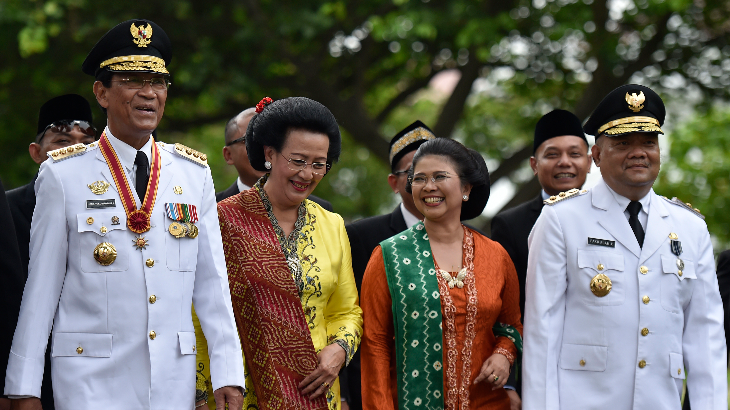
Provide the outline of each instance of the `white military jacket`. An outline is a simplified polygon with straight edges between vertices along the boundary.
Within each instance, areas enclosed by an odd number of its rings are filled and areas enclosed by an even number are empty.
[[[244,386],[242,354],[233,316],[211,173],[206,163],[169,144],[157,142],[161,158],[159,190],[151,218],[151,229],[142,235],[149,243],[144,249],[137,249],[134,243],[138,235],[127,228],[125,212],[112,175],[97,143],[76,146],[75,154],[43,162],[36,185],[37,203],[32,221],[29,272],[6,375],[5,394],[40,396],[45,351],[49,333],[53,327],[51,353],[55,404],[57,409],[193,409],[196,383],[196,344],[191,312],[193,302],[208,341],[213,387]],[[167,232],[172,220],[166,215],[165,203],[195,204],[199,218],[197,238],[176,238]],[[115,245],[117,256],[113,263],[105,267],[94,259],[94,248],[103,241]],[[88,186],[96,181],[109,183],[109,188],[98,196]],[[139,198],[130,182],[138,207]],[[98,200],[108,200],[100,207]]]
[[[679,409],[685,371],[693,408],[707,410],[727,410],[727,359],[723,325],[723,311],[718,286],[710,237],[705,223],[697,214],[651,192],[643,249],[639,245],[622,209],[603,179],[595,188],[544,208],[530,235],[526,290],[523,368],[523,410],[562,409]],[[598,298],[591,290],[591,281],[601,273],[610,279],[612,287],[607,295]],[[672,252],[670,234],[676,234],[683,250],[679,257]],[[676,259],[683,259],[681,274]]]

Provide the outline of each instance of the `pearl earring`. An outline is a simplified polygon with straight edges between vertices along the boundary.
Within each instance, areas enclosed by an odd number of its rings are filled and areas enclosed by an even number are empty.
[[[265,161],[264,166],[266,169],[270,170],[272,166],[270,161]]]
[[[466,201],[468,200],[468,196],[467,195],[463,195],[463,200]]]

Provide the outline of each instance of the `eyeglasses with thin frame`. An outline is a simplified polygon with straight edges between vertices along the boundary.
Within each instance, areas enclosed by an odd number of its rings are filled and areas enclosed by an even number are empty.
[[[424,174],[417,174],[413,176],[409,177],[410,182],[412,186],[417,187],[421,186],[426,185],[429,180],[437,185],[442,184],[452,177],[450,173],[443,171],[445,172],[434,173],[430,178]]]
[[[117,80],[112,80],[112,82],[118,82],[122,84],[125,88],[132,89],[140,89],[144,88],[145,84],[149,83],[152,89],[156,91],[165,91],[172,85],[169,79],[165,77],[156,77],[149,79],[144,79],[140,77],[135,76],[131,76]]]
[[[407,169],[403,170],[391,172],[393,173],[391,174],[397,177],[401,177],[399,176],[408,174],[409,170],[410,169]]]
[[[287,167],[293,171],[301,171],[305,169],[307,165],[311,166],[312,173],[317,175],[324,176],[331,169],[331,164],[324,162],[315,162],[309,163],[305,160],[287,157],[280,153],[280,155],[288,161]]]
[[[84,134],[96,138],[96,129],[89,122],[81,120],[60,120],[47,125],[38,139],[39,142],[43,138],[46,132],[50,129],[51,132],[58,133],[67,133],[71,132],[74,128],[74,126],[78,126],[80,132]]]
[[[245,142],[245,135],[237,139],[231,141],[225,144],[225,146],[230,146],[237,143],[241,142]]]

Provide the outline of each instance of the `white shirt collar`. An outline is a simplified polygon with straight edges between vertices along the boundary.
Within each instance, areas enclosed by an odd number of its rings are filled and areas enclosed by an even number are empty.
[[[120,162],[130,173],[133,169],[137,153],[138,150],[117,138],[112,133],[107,125],[105,132]],[[147,155],[148,163],[151,163],[152,143],[152,138],[149,138],[145,145],[139,150]]]
[[[618,194],[606,183],[606,186],[613,196],[619,205],[619,206],[622,211],[625,211],[631,200]],[[653,191],[649,190],[651,191],[638,201],[642,206],[641,212],[647,214],[648,216],[648,212],[651,199],[651,195],[649,194]]]
[[[244,184],[240,178],[239,176],[236,181],[237,182],[237,186],[239,190],[239,192],[243,192],[251,188],[248,185]]]
[[[403,203],[401,203],[400,206],[406,226],[410,228],[411,227],[415,225],[419,222],[420,222],[420,219],[407,210]]]

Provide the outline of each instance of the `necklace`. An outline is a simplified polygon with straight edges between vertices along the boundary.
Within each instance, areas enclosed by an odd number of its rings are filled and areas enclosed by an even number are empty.
[[[460,402],[460,409],[465,410],[469,409],[469,392],[471,373],[471,359],[473,342],[476,335],[475,327],[477,312],[477,292],[474,275],[474,248],[473,235],[467,228],[462,226],[464,231],[463,246],[463,268],[454,276],[445,271],[440,269],[434,257],[434,262],[437,273],[438,284],[444,307],[444,316],[445,326],[443,330],[446,343],[446,379],[448,388],[445,401],[446,408],[455,410],[457,402]],[[461,352],[462,361],[461,388],[457,387],[456,365],[459,355],[456,339],[455,318],[457,310],[449,291],[455,287],[462,288],[466,287],[467,298],[465,340]]]

